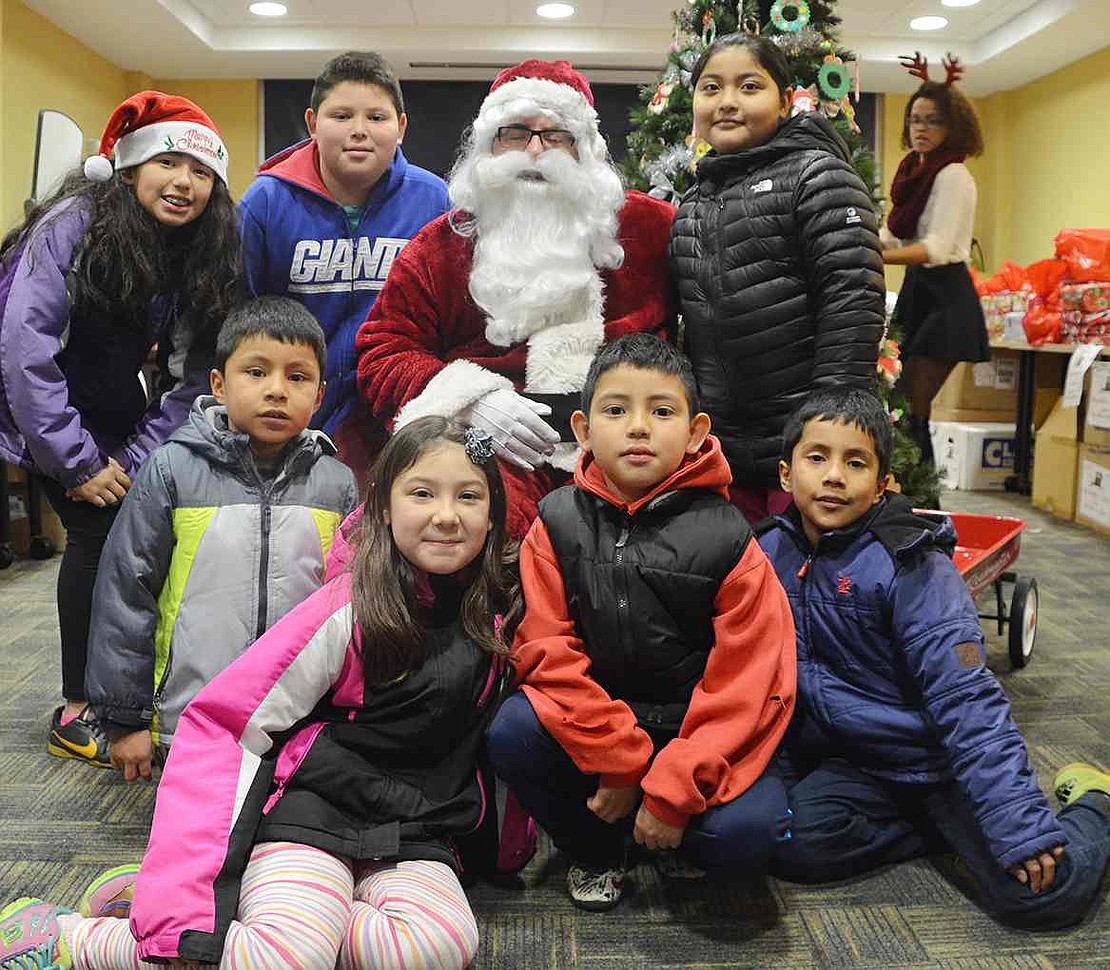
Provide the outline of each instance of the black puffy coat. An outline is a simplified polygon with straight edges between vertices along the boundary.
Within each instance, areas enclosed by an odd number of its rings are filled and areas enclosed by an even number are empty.
[[[864,185],[850,165],[848,148],[830,123],[816,114],[802,114],[784,123],[770,142],[741,153],[706,156],[698,166],[698,183],[684,195],[672,231],[670,254],[685,326],[685,349],[692,361],[704,408],[710,415],[737,484],[756,488],[776,485],[784,422],[814,387],[846,384],[872,388],[885,315],[885,287],[876,213]]]

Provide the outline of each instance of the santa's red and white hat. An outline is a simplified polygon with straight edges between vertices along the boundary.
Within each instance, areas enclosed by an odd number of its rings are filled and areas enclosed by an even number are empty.
[[[215,125],[206,113],[192,101],[183,97],[148,90],[135,94],[117,107],[109,119],[100,140],[99,153],[86,159],[83,169],[87,178],[97,181],[105,181],[110,178],[114,169],[118,171],[138,165],[162,153],[173,152],[189,155],[211,168],[226,185],[228,160],[227,150]]]
[[[574,133],[579,152],[585,151],[603,159],[608,151],[599,131],[593,96],[588,80],[567,61],[528,60],[498,72],[473,124],[476,145],[491,145],[497,129],[506,124],[518,123],[529,117],[543,116]]]

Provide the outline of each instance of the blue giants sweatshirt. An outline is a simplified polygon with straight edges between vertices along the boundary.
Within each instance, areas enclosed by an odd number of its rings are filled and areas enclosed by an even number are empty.
[[[315,141],[307,140],[284,150],[264,162],[239,204],[244,260],[249,287],[254,295],[285,295],[301,301],[316,317],[326,333],[328,350],[324,401],[314,418],[314,426],[332,433],[352,410],[357,399],[355,334],[371,310],[395,257],[417,231],[451,207],[445,183],[438,176],[408,163],[399,147],[391,165],[371,191],[356,231],[352,233],[345,210],[329,193],[321,178]]]

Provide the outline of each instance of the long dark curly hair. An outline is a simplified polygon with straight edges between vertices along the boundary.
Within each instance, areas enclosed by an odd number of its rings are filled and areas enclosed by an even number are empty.
[[[355,620],[364,643],[363,664],[367,684],[380,685],[419,668],[426,658],[426,642],[417,604],[417,572],[398,550],[386,520],[393,481],[423,455],[449,441],[463,446],[467,427],[455,420],[431,415],[409,423],[390,438],[371,469],[365,505],[356,542],[357,549],[351,589]],[[466,634],[486,652],[505,655],[523,612],[523,600],[519,584],[518,545],[507,538],[505,522],[507,509],[505,490],[496,459],[492,455],[478,464],[489,485],[491,527],[479,556],[464,569],[460,579],[464,587],[459,615]]]
[[[140,204],[132,185],[125,181],[121,170],[105,181],[88,180],[80,169],[69,174],[54,195],[29,209],[22,224],[7,234],[0,246],[0,262],[9,254],[23,234],[57,216],[60,203],[71,200],[90,209],[90,219],[71,269],[75,313],[94,311],[124,327],[144,328],[149,325],[152,299],[160,295],[178,295],[178,316],[189,327],[201,345],[213,345],[221,323],[242,294],[240,245],[235,210],[227,187],[221,179],[214,177],[211,195],[202,214],[185,226],[169,228],[160,224]]]

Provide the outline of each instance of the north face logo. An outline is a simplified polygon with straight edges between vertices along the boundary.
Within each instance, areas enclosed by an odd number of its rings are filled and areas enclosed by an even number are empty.
[[[773,182],[770,178],[766,178],[750,186],[750,191],[753,193],[764,193],[772,190],[773,186]]]
[[[850,576],[839,576],[837,580],[837,593],[841,595],[847,595],[851,592],[852,582]]]

